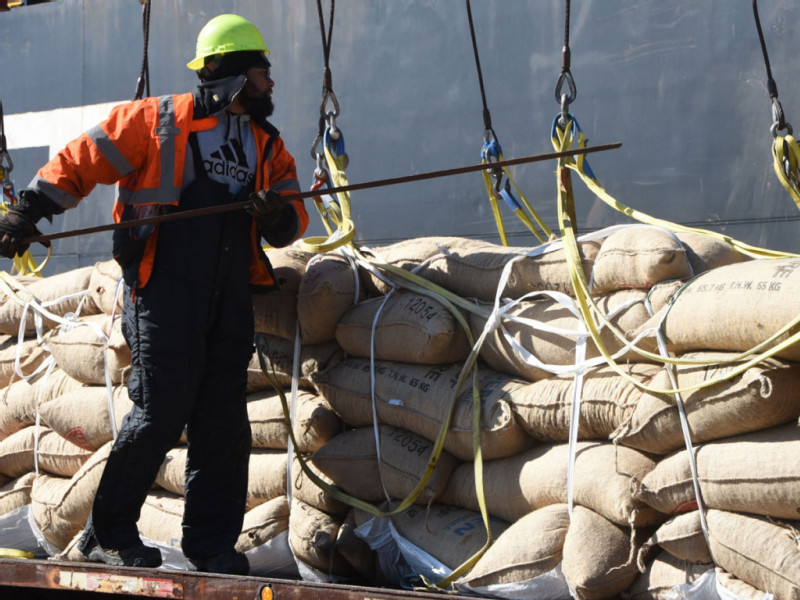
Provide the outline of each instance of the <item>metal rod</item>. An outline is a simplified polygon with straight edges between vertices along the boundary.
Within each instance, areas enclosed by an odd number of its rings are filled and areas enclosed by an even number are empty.
[[[286,201],[299,200],[324,194],[334,194],[388,186],[485,170],[597,152],[619,148],[623,145],[620,141],[613,143],[558,152],[554,152],[498,161],[487,164],[477,164],[461,167],[359,183],[283,196]],[[182,211],[150,217],[73,230],[33,236],[24,239],[25,244],[86,235],[120,229],[227,212],[247,208],[252,203],[248,200],[198,209]]]

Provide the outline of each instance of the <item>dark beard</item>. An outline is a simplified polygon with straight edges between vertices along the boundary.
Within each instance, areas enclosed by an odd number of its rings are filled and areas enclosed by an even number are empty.
[[[262,98],[246,95],[241,102],[247,113],[257,122],[261,122],[273,114],[274,109],[274,105],[270,97],[262,97]]]

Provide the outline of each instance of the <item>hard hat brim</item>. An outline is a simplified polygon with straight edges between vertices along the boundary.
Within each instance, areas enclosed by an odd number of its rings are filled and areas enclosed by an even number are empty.
[[[197,71],[203,68],[205,60],[205,56],[200,56],[195,58],[186,65],[189,69]]]
[[[215,52],[210,54],[205,54],[198,56],[191,61],[185,65],[190,69],[196,71],[202,69],[205,65],[205,59],[209,56],[215,55]],[[266,47],[262,50],[255,50],[262,52],[265,56],[270,54],[270,52]],[[221,54],[227,54],[225,53],[218,53]]]

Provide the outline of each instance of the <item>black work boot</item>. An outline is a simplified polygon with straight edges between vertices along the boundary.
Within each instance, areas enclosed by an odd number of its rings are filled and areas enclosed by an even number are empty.
[[[233,550],[229,550],[220,554],[205,558],[193,558],[187,557],[188,569],[196,571],[225,574],[240,575],[247,575],[249,572],[249,562],[246,556],[242,553],[237,552]]]
[[[82,553],[89,561],[96,562],[101,562],[113,566],[126,566],[148,568],[158,568],[162,563],[162,559],[161,552],[156,548],[144,545],[143,543],[127,548],[121,549],[105,549],[100,546],[96,539],[92,539],[88,544],[81,548]]]

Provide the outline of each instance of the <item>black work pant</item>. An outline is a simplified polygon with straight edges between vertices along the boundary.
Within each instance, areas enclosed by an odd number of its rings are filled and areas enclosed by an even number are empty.
[[[188,440],[188,455],[183,526],[183,552],[190,557],[207,557],[232,548],[241,532],[247,489],[247,472],[251,438],[245,400],[247,367],[252,351],[252,304],[211,289],[200,292],[164,274],[155,274],[149,284],[133,296],[126,286],[123,329],[133,354],[133,369],[128,387],[134,406],[125,419],[109,457],[96,496],[92,514],[95,535],[103,548],[126,548],[139,542],[137,523],[143,503],[168,450],[177,444],[185,424]]]

